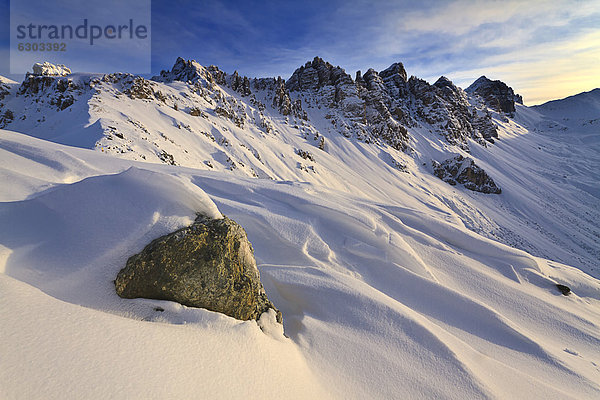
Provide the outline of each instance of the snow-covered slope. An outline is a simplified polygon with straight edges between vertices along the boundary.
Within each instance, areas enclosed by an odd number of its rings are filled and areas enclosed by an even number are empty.
[[[73,74],[63,77],[29,75],[19,88],[13,87],[0,106],[0,126],[59,143],[92,149],[127,159],[156,162],[230,173],[239,176],[307,182],[371,198],[390,199],[404,192],[406,201],[424,204],[451,212],[473,231],[531,253],[573,265],[597,276],[600,207],[597,182],[598,152],[597,134],[579,124],[570,130],[577,138],[559,137],[555,133],[566,127],[557,118],[517,104],[514,119],[485,106],[491,100],[466,93],[442,76],[434,85],[407,75],[400,62],[379,73],[371,70],[353,80],[344,70],[317,58],[296,71],[287,83],[280,79],[250,79],[179,58],[172,69],[151,80],[122,73],[99,76]],[[503,190],[501,196],[482,196],[459,187],[453,188],[432,176],[434,161],[442,162],[458,155],[473,158]],[[506,88],[488,93],[490,97],[503,103],[516,101],[511,89],[502,83],[488,81]],[[589,107],[577,114],[584,118],[595,110]]]
[[[55,398],[204,397],[299,398],[385,398],[404,397],[411,398],[552,397],[593,398],[599,394],[599,352],[600,282],[574,268],[538,258],[478,236],[464,227],[454,215],[442,209],[407,203],[406,198],[373,200],[309,183],[248,179],[229,174],[122,160],[87,150],[65,147],[3,130],[0,145],[3,195],[13,200],[0,204],[2,283],[0,343],[3,356],[0,377],[3,398]],[[148,240],[190,222],[198,210],[215,214],[217,209],[241,223],[248,231],[268,294],[283,312],[286,337],[264,335],[254,322],[241,322],[210,312],[152,300],[118,299],[111,281],[130,255],[140,250]],[[564,298],[555,287],[557,281],[572,287],[574,294]]]
[[[552,122],[548,122],[545,128],[551,130],[564,130],[569,127],[572,131],[579,131],[593,134],[588,136],[591,141],[599,141],[600,123],[600,87],[591,91],[582,93],[559,100],[550,101],[532,108],[539,112]]]
[[[22,85],[8,84],[0,106],[0,124],[18,133],[0,129],[0,282],[4,295],[0,297],[0,397],[99,398],[249,397],[254,398],[557,398],[594,398],[600,394],[600,288],[598,262],[600,258],[600,143],[597,132],[582,123],[565,124],[570,99],[551,111],[517,105],[511,117],[487,107],[488,99],[468,94],[443,77],[432,85],[413,77],[408,80],[401,63],[380,72],[370,70],[353,80],[343,70],[317,58],[298,70],[292,79],[250,79],[182,59],[152,81],[126,74],[49,76],[28,76]],[[276,329],[266,336],[254,322],[240,322],[221,315],[166,302],[119,299],[111,282],[129,257],[154,238],[191,222],[197,211],[230,216],[247,230],[268,295],[283,313],[286,338]],[[450,185],[433,175],[433,160],[441,162],[459,155],[472,158],[502,190],[501,194],[485,194]],[[594,107],[578,107],[577,121],[594,120]],[[568,284],[574,294],[563,297],[554,284]]]
[[[600,115],[600,88],[598,88],[593,90],[568,97],[564,99],[550,101],[541,105],[535,106],[533,108],[542,113],[553,117],[562,119],[566,118],[573,119],[587,119],[587,118]]]
[[[0,83],[11,84],[18,84],[15,81],[10,79],[3,76],[0,76]]]

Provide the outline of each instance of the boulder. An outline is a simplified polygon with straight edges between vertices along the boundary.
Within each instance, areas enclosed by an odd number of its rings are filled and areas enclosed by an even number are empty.
[[[192,225],[156,239],[149,244],[139,253],[129,258],[125,267],[118,274],[115,284],[117,294],[124,298],[145,298],[174,301],[187,306],[204,308],[242,320],[259,319],[261,314],[273,308],[278,322],[282,320],[281,312],[277,310],[269,300],[262,285],[254,257],[252,247],[243,228],[234,221],[226,217],[222,219],[212,219],[200,215]]]
[[[556,284],[557,289],[565,296],[566,296],[570,295],[571,291],[571,290],[568,286],[560,284]]]

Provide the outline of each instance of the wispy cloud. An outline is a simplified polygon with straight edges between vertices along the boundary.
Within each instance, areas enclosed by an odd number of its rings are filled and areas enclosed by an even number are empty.
[[[444,74],[465,87],[482,74],[505,81],[523,94],[527,103],[534,103],[567,95],[600,86],[599,74],[593,72],[600,63],[598,56],[600,45],[597,34],[600,23],[600,1],[579,2],[569,1],[459,1],[450,2],[433,2],[422,4],[417,8],[397,3],[394,7],[381,5],[369,6],[359,2],[350,11],[342,12],[334,22],[338,30],[335,34],[343,40],[351,38],[350,45],[354,47],[353,56],[346,57],[353,68],[360,68],[359,63],[381,68],[394,61],[403,61],[410,73],[432,80]]]
[[[483,74],[506,82],[523,95],[527,103],[535,103],[572,94],[600,86],[597,67],[600,63],[600,0],[581,1],[571,0],[496,1],[492,0],[425,0],[421,1],[347,0],[288,2],[269,0],[261,2],[192,0],[173,3],[153,1],[152,36],[153,43],[152,56],[154,73],[171,66],[176,57],[194,58],[203,64],[215,64],[229,72],[236,70],[248,76],[289,76],[295,68],[318,55],[352,73],[372,67],[380,71],[394,62],[402,61],[409,73],[432,81],[444,74],[464,87]]]

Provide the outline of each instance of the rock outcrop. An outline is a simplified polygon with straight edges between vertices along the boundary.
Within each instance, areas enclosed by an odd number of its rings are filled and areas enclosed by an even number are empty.
[[[482,144],[486,141],[493,142],[498,135],[496,127],[484,105],[478,106],[470,103],[467,93],[453,84],[449,79],[442,77],[433,85],[415,77],[409,78],[403,64],[398,62],[379,72],[369,68],[364,75],[358,70],[355,81],[341,68],[334,66],[318,57],[297,69],[286,83],[286,87],[292,92],[313,93],[325,102],[318,104],[319,108],[324,105],[331,110],[327,115],[334,128],[348,137],[353,136],[366,142],[383,142],[399,150],[407,150],[410,146],[409,128],[423,126],[443,136],[448,143],[468,149],[467,140],[472,139]]]
[[[225,73],[220,71],[217,67],[212,66],[205,68],[195,60],[186,60],[180,57],[178,57],[175,63],[170,71],[162,70],[159,76],[152,77],[152,81],[167,82],[179,81],[198,85],[202,87],[206,87],[213,88],[215,83],[224,83]]]
[[[33,65],[33,69],[34,73],[28,73],[17,91],[17,96],[30,96],[36,98],[35,102],[41,102],[46,103],[52,106],[56,106],[59,110],[63,110],[72,105],[77,97],[90,87],[87,84],[82,82],[78,79],[68,76],[72,72],[63,65],[54,65],[46,62],[42,64],[38,63]]]
[[[152,80],[167,82],[177,81],[188,82],[193,82],[199,78],[208,79],[208,73],[204,67],[194,60],[186,60],[181,57],[177,57],[175,63],[170,71],[164,70],[161,71],[159,76],[152,77]]]
[[[9,84],[4,83],[0,78],[0,101],[10,94],[10,88]]]
[[[459,155],[440,163],[434,160],[432,163],[435,175],[452,186],[458,183],[463,184],[467,189],[488,194],[501,194],[501,189],[495,183],[491,177],[471,159]]]
[[[292,102],[289,91],[286,87],[285,81],[279,76],[274,82],[274,94],[272,104],[274,108],[278,109],[283,116],[291,115],[304,120],[308,119],[307,113],[302,109],[301,100],[299,99]]]
[[[35,63],[32,68],[33,72],[33,75],[40,76],[66,76],[71,74],[71,70],[64,65],[61,64],[57,65],[52,64],[48,62],[42,63]]]
[[[203,308],[222,313],[241,320],[259,319],[262,313],[272,309],[276,312],[278,323],[282,320],[281,314],[268,299],[260,280],[260,276],[254,259],[252,247],[243,228],[230,218],[215,219],[199,216],[192,225],[154,240],[139,253],[129,258],[125,267],[119,273],[115,282],[117,294],[124,298],[147,298],[174,301],[187,306]]]
[[[353,84],[352,78],[346,73],[344,69],[338,66],[336,67],[329,63],[318,57],[315,58],[296,70],[286,83],[287,88],[292,91],[315,90],[325,86],[337,86],[344,83]]]
[[[571,290],[568,286],[560,284],[556,284],[557,289],[565,296],[567,296],[571,294]]]
[[[515,112],[515,102],[522,104],[522,97],[514,93],[513,89],[500,80],[491,80],[484,76],[482,76],[466,89],[467,93],[480,96],[488,107],[498,112],[502,112],[511,115]]]

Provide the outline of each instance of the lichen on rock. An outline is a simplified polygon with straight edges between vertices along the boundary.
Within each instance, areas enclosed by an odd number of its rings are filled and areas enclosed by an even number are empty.
[[[277,322],[282,322],[281,313],[269,300],[260,280],[260,275],[253,254],[253,250],[244,230],[239,224],[229,218],[213,219],[200,215],[192,225],[156,239],[149,244],[139,253],[129,258],[125,267],[119,273],[115,282],[117,295],[124,298],[145,298],[174,301],[187,306],[203,308],[228,315],[241,320],[259,319],[261,314],[271,309],[275,310]]]

